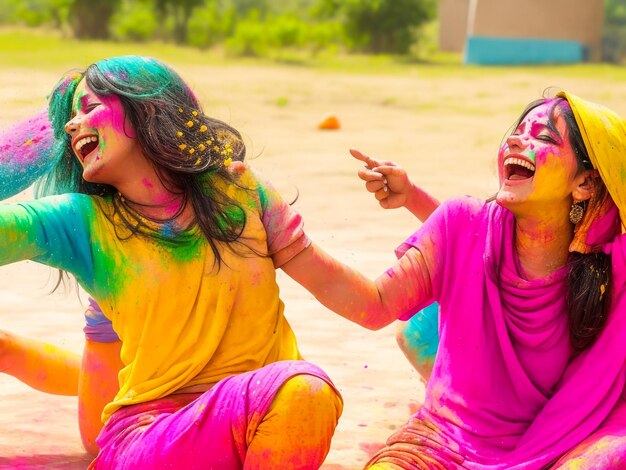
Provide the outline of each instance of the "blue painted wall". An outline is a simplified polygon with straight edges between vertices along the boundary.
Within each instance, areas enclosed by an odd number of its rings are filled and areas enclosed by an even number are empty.
[[[580,62],[586,59],[586,51],[582,43],[576,41],[562,40],[553,40],[526,38],[506,38],[475,36],[469,36],[466,42],[464,62],[467,64],[490,65],[531,64],[554,63],[571,63]]]

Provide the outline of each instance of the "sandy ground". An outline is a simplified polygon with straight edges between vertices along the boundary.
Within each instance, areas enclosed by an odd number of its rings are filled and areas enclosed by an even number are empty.
[[[252,163],[270,177],[287,199],[300,194],[295,205],[304,217],[308,234],[329,252],[368,275],[376,276],[394,261],[393,249],[420,224],[403,210],[383,211],[364,189],[355,174],[360,164],[347,154],[352,145],[381,158],[394,159],[408,169],[414,180],[441,199],[464,193],[486,197],[497,190],[495,156],[501,137],[527,102],[541,95],[545,87],[556,86],[610,106],[626,117],[626,84],[607,77],[571,78],[563,68],[544,68],[536,72],[486,69],[481,75],[456,71],[447,74],[417,67],[403,75],[329,73],[289,67],[194,66],[172,63],[198,91],[208,113],[231,123],[245,134]],[[279,280],[287,315],[298,337],[303,354],[328,372],[345,398],[345,409],[323,469],[360,469],[370,455],[408,416],[423,398],[424,387],[395,344],[393,325],[375,333],[360,328],[324,309],[303,289],[279,271]],[[0,468],[80,469],[89,464],[77,433],[76,398],[50,396],[33,391],[10,376],[0,374]],[[0,328],[47,341],[78,352],[82,349],[82,305],[76,292],[48,294],[56,278],[56,272],[28,261],[0,268]],[[28,117],[43,105],[45,96],[64,69],[51,72],[5,68],[0,71],[0,127],[6,127],[17,118]],[[343,125],[338,131],[320,131],[315,126],[326,115],[334,113]],[[30,198],[29,191],[13,199]]]

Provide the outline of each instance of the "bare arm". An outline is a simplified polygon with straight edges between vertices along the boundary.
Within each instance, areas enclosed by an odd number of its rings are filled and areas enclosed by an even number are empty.
[[[97,454],[98,450],[95,440],[102,427],[101,414],[105,405],[113,399],[119,388],[117,375],[122,366],[120,358],[121,342],[101,343],[86,339],[82,360],[80,355],[43,342],[0,331],[0,371],[12,375],[36,390],[52,394],[78,396],[79,408],[79,427],[82,441],[85,448],[90,454]]]
[[[365,168],[358,171],[359,178],[366,182],[366,189],[373,194],[383,208],[388,209],[404,207],[417,217],[420,221],[424,222],[440,204],[438,200],[410,181],[405,170],[394,162],[377,160],[355,149],[351,149],[350,153],[356,159],[365,163]]]
[[[80,355],[44,342],[27,338],[4,331],[0,331],[0,371],[13,376],[36,390],[51,394],[74,396],[77,394],[80,371]]]
[[[385,327],[405,313],[412,311],[413,307],[430,297],[431,285],[426,264],[419,251],[413,248],[392,267],[373,281],[332,257],[315,244],[312,244],[281,267],[286,273],[310,292],[326,307],[345,318],[369,329],[375,330]]]

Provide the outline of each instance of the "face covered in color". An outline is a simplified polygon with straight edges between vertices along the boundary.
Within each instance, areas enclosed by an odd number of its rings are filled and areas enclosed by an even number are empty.
[[[136,155],[141,155],[141,149],[136,139],[134,130],[130,124],[125,118],[125,112],[120,100],[116,95],[98,96],[89,87],[84,78],[76,88],[72,109],[72,118],[65,126],[66,131],[71,137],[71,144],[73,152],[83,166],[83,177],[86,181],[116,186],[129,176],[126,161]]]
[[[545,210],[562,205],[568,207],[571,203],[571,197],[576,185],[575,179],[578,173],[578,164],[573,150],[568,138],[568,130],[561,111],[557,108],[553,111],[554,101],[549,101],[532,109],[522,120],[516,129],[506,140],[499,153],[498,163],[500,186],[496,199],[498,203],[514,212],[528,208],[532,210]],[[552,120],[553,126],[549,125]]]

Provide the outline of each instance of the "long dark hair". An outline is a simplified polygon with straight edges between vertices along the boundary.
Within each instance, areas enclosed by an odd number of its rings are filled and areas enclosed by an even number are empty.
[[[228,124],[205,115],[197,98],[188,86],[173,69],[156,59],[137,56],[121,56],[100,61],[91,65],[83,72],[74,72],[67,75],[58,83],[51,94],[49,110],[50,118],[55,133],[57,160],[55,168],[38,183],[38,194],[57,194],[71,192],[112,197],[115,214],[131,233],[143,233],[154,237],[159,234],[136,222],[140,220],[121,208],[124,200],[112,186],[87,182],[82,177],[82,167],[73,154],[64,126],[71,119],[74,93],[79,82],[84,79],[94,93],[99,96],[116,95],[120,100],[126,116],[135,131],[136,138],[146,157],[154,167],[160,180],[171,193],[179,195],[182,201],[181,210],[188,204],[192,204],[195,220],[210,245],[219,268],[222,259],[217,246],[219,242],[233,243],[240,238],[246,223],[245,211],[225,191],[229,184],[237,184],[227,166],[231,160],[244,160],[246,149],[240,133]]]
[[[593,344],[606,324],[608,313],[611,283],[611,256],[602,252],[596,252],[585,254],[574,252],[569,255],[568,294],[567,298],[570,339],[575,354],[582,352]],[[568,132],[568,139],[576,157],[579,173],[583,171],[593,169],[584,141],[569,103],[563,98],[543,98],[530,103],[526,108],[512,129],[516,129],[525,116],[533,109],[545,103],[551,103],[548,122],[548,126],[553,132],[558,133],[555,122],[557,111],[564,119]],[[608,191],[602,181],[598,178],[592,197],[602,201]]]

